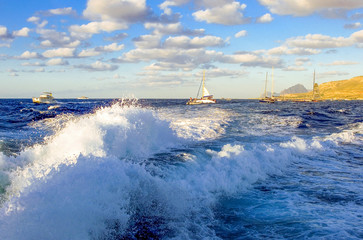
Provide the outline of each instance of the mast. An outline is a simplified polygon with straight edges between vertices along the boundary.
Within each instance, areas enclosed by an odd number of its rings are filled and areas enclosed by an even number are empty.
[[[267,96],[267,82],[268,72],[266,72],[266,76],[265,85],[264,97],[266,98]]]
[[[316,92],[315,85],[315,70],[314,68],[313,82],[313,94],[312,98],[314,101],[315,97],[315,90]]]
[[[202,97],[206,96],[205,95],[205,89],[204,91],[205,87],[205,70],[203,70],[203,81],[202,79],[203,83],[202,93]]]
[[[273,94],[274,82],[273,73],[274,67],[272,67],[272,78],[271,91],[271,98],[273,98]]]

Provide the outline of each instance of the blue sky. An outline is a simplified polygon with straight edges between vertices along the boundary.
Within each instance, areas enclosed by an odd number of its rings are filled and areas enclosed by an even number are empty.
[[[317,83],[346,79],[363,75],[363,0],[331,0],[327,1],[305,0],[252,0],[248,1],[226,0],[168,0],[164,1],[126,0],[80,0],[76,1],[64,0],[35,1],[0,0],[0,98],[37,96],[44,91],[51,91],[56,98],[69,98],[81,96],[115,98],[125,97],[150,98],[188,98],[196,95],[203,70],[206,70],[206,83],[209,90],[215,97],[248,98],[258,97],[263,92],[266,72],[274,76],[274,88],[277,92],[299,83],[310,89],[315,68]]]

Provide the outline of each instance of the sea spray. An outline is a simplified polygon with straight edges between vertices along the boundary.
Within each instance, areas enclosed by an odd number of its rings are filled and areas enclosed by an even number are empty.
[[[201,236],[216,236],[208,223],[213,220],[213,206],[222,194],[235,194],[251,186],[254,182],[261,180],[283,168],[281,159],[277,162],[275,153],[267,153],[262,149],[258,151],[245,151],[242,145],[224,145],[219,152],[208,149],[203,153],[160,177],[149,172],[143,163],[155,153],[168,151],[167,147],[176,146],[179,141],[166,122],[158,120],[150,110],[133,107],[126,108],[116,105],[98,110],[94,113],[74,119],[66,123],[63,128],[42,145],[37,145],[21,153],[18,157],[29,163],[12,174],[11,195],[2,208],[1,229],[2,236],[14,239],[25,239],[23,237],[60,239],[75,238],[98,238],[135,236],[139,234],[153,234],[167,236],[183,236],[193,239],[196,229]],[[20,232],[13,227],[19,224],[23,226]],[[286,163],[288,158],[282,154],[281,158]],[[141,233],[146,226],[147,233]],[[47,229],[46,233],[40,229]]]
[[[79,156],[92,156],[97,157],[114,156],[120,159],[138,161],[154,153],[173,146],[177,140],[167,123],[156,118],[152,111],[132,106],[126,106],[119,104],[114,104],[113,106],[99,109],[95,113],[73,118],[63,124],[62,128],[53,135],[46,138],[44,144],[38,144],[24,151],[16,157],[11,157],[6,161],[16,163],[19,168],[11,173],[12,185],[8,192],[13,194],[20,191],[27,186],[31,184],[34,179],[46,178],[51,171],[57,171],[60,165],[71,165],[76,163]]]
[[[313,106],[317,107],[326,103],[299,105],[291,103],[263,105],[253,101],[238,101],[210,106],[186,106],[182,100],[145,100],[146,104],[113,104],[94,109],[89,109],[82,114],[65,111],[65,106],[52,110],[61,112],[55,117],[39,120],[33,125],[35,129],[50,128],[49,136],[32,147],[14,155],[0,155],[1,170],[7,177],[9,185],[0,212],[0,239],[136,239],[141,238],[170,239],[221,239],[278,237],[282,239],[307,238],[316,236],[358,239],[362,232],[359,227],[361,220],[361,153],[359,146],[362,138],[359,119],[346,121],[348,115],[358,113],[353,107],[340,119],[342,123],[332,126],[325,121],[319,123],[319,118],[332,114],[344,115],[338,111],[325,112],[324,108],[319,109],[325,114],[316,114],[313,119],[305,114]],[[18,180],[25,180],[24,185],[13,184]],[[77,137],[77,130],[85,133]],[[78,103],[72,103],[76,110]],[[305,110],[299,113],[298,108]]]

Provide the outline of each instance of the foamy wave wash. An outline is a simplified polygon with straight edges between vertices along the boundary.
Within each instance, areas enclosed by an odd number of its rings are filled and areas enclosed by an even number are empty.
[[[173,146],[178,140],[168,126],[168,122],[159,120],[151,110],[141,108],[137,106],[129,100],[123,100],[110,107],[101,108],[94,113],[76,118],[72,118],[63,125],[60,130],[45,140],[45,144],[36,145],[24,151],[17,157],[12,159],[8,162],[17,163],[20,169],[12,173],[11,178],[13,192],[21,191],[26,187],[31,184],[34,179],[46,178],[53,171],[57,171],[61,165],[72,165],[76,164],[80,156],[85,157],[116,157],[114,158],[136,161],[143,159],[159,151],[161,151]],[[58,122],[64,122],[60,118]]]
[[[106,230],[104,224],[113,230],[112,219],[118,219],[117,224],[124,224],[128,215],[123,205],[130,205],[130,192],[134,189],[143,189],[137,184],[146,184],[150,176],[139,164],[153,154],[160,152],[177,145],[179,141],[173,132],[169,127],[169,123],[161,120],[150,110],[138,107],[132,102],[124,100],[109,107],[102,108],[91,114],[73,118],[66,122],[60,117],[59,121],[62,122],[62,127],[53,135],[45,139],[45,143],[34,146],[20,153],[18,157],[10,157],[0,156],[1,178],[2,186],[7,186],[6,193],[2,189],[3,205],[1,209],[0,239],[83,239],[92,235],[97,235],[98,229]],[[41,229],[47,229],[44,233]]]
[[[0,210],[0,239],[131,239],[144,236],[183,239],[216,238],[216,234],[209,224],[214,221],[213,207],[221,196],[239,193],[257,181],[266,179],[270,174],[280,173],[293,157],[290,150],[276,146],[257,145],[246,150],[241,143],[224,144],[219,150],[211,150],[201,147],[194,151],[188,149],[177,157],[173,152],[174,147],[182,148],[191,134],[183,136],[174,129],[178,126],[159,118],[153,110],[138,107],[128,102],[122,102],[98,110],[91,114],[73,118],[63,123],[61,128],[41,145],[37,145],[24,151],[17,158],[1,156],[2,170],[11,170],[5,201]],[[148,160],[151,158],[169,162],[164,165]],[[171,157],[162,159],[163,154]],[[196,134],[199,140],[201,135]],[[208,136],[212,135],[207,131]]]

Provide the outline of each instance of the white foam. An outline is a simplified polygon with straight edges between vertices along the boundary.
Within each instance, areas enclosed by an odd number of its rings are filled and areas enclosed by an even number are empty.
[[[243,121],[245,121],[241,126],[245,133],[245,134],[250,135],[260,136],[265,135],[284,135],[289,134],[297,128],[302,122],[302,118],[295,116],[282,116],[262,114],[249,114],[249,113],[244,116]]]
[[[337,144],[340,143],[349,143],[362,144],[363,142],[363,123],[357,123],[355,124],[351,124],[348,129],[345,129],[338,133],[334,133],[324,139],[324,140],[329,141],[331,141]]]
[[[188,109],[181,111],[178,109],[173,110],[171,109],[163,110],[159,111],[159,115],[171,123],[171,128],[177,133],[178,137],[190,140],[208,140],[215,139],[219,137],[225,133],[225,130],[223,126],[227,124],[229,120],[233,115],[230,111],[217,108],[208,108],[208,106],[204,106],[207,108]]]
[[[240,143],[229,143],[211,150],[203,147],[196,151],[188,150],[175,156],[183,160],[177,165],[170,163],[170,167],[164,167],[144,161],[158,153],[173,154],[168,150],[175,146],[182,147],[183,139],[198,140],[205,140],[219,137],[230,116],[227,112],[218,109],[219,114],[212,120],[204,119],[205,124],[194,124],[202,119],[193,119],[191,124],[185,127],[178,120],[180,116],[163,115],[163,119],[170,119],[171,123],[160,119],[153,110],[117,104],[110,107],[99,109],[95,113],[71,118],[66,121],[60,117],[61,127],[41,145],[37,145],[24,151],[16,158],[2,157],[5,162],[15,161],[18,168],[10,174],[11,185],[8,190],[8,197],[0,210],[0,239],[76,239],[109,238],[117,228],[120,234],[130,231],[136,218],[145,219],[161,219],[158,227],[163,227],[170,230],[172,236],[185,239],[206,238],[215,238],[215,232],[209,227],[213,219],[213,207],[221,195],[235,195],[251,187],[253,183],[266,179],[270,174],[280,174],[294,157],[291,150],[275,145],[255,144],[247,149]],[[204,109],[206,113],[215,113],[213,109]],[[149,227],[153,224],[145,224]]]
[[[121,159],[128,159],[136,161],[139,158],[148,156],[154,153],[173,146],[176,143],[177,139],[172,130],[168,127],[168,123],[157,118],[151,110],[144,109],[132,106],[125,107],[121,104],[116,104],[110,107],[100,109],[93,114],[72,118],[61,126],[63,127],[53,135],[45,140],[45,144],[41,145],[36,145],[23,151],[18,157],[8,159],[8,162],[17,162],[20,169],[12,173],[12,186],[9,192],[16,193],[32,183],[33,179],[46,178],[51,171],[58,171],[59,165],[72,165],[76,163],[79,156],[92,156],[97,157],[114,156]]]
[[[298,137],[294,136],[293,136],[291,140],[292,141],[285,142],[280,144],[280,146],[287,148],[292,148],[296,149],[300,151],[305,151],[307,150],[309,146],[307,145],[306,141]]]

